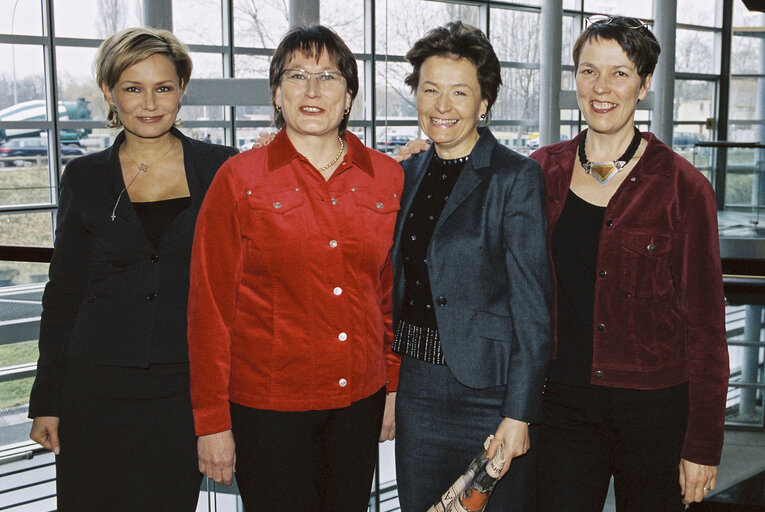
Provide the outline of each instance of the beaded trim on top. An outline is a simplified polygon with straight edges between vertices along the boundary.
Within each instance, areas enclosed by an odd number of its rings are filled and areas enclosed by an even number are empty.
[[[446,166],[453,166],[465,164],[469,160],[470,156],[469,155],[462,157],[454,159],[441,159],[438,155],[434,153],[434,159],[440,164]]]

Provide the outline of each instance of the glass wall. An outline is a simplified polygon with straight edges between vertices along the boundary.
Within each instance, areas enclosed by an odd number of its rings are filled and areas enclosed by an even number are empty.
[[[101,92],[94,82],[91,64],[102,38],[120,29],[143,24],[143,0],[82,0],[75,3],[69,0],[0,0],[0,155],[0,245],[52,247],[60,176],[70,158],[108,148],[117,132],[104,127],[106,111]],[[526,155],[539,146],[540,1],[320,0],[320,22],[334,28],[356,54],[362,84],[351,114],[350,129],[370,145],[390,154],[421,133],[417,125],[415,98],[403,81],[411,69],[403,56],[416,40],[433,27],[458,19],[485,29],[501,61],[503,85],[492,113],[493,130],[501,142]],[[734,0],[730,77],[721,77],[724,0],[678,0],[672,146],[709,176],[714,154],[693,149],[697,142],[717,139],[721,81],[730,79],[728,139],[739,141],[765,141],[765,36],[765,15],[748,13],[740,0]],[[192,81],[212,78],[267,79],[270,55],[289,25],[289,3],[285,0],[172,0],[174,32],[190,47],[194,63]],[[40,300],[47,264],[0,261],[0,370],[36,362],[36,330],[11,327],[39,322]],[[561,111],[561,140],[572,138],[585,126],[576,105],[571,50],[586,17],[595,14],[638,16],[652,26],[656,0],[563,0]],[[272,129],[272,107],[267,101],[233,107],[211,97],[208,104],[185,105],[181,111],[186,135],[247,149],[262,130]],[[762,150],[732,151],[724,202],[732,207],[759,208],[765,199]],[[0,380],[0,411],[10,411],[22,427],[0,431],[0,444],[25,440],[28,429],[24,419],[31,378]],[[382,445],[381,483],[393,481],[391,442]],[[651,110],[643,107],[636,114],[641,129],[649,129]]]

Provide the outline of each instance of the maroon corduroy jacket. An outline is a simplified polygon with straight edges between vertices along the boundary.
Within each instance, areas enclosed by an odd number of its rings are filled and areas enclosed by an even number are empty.
[[[689,419],[681,457],[692,462],[708,465],[719,465],[723,439],[723,428],[729,368],[724,319],[724,301],[714,192],[708,180],[686,160],[649,133],[644,133],[648,145],[643,156],[609,202],[604,219],[598,248],[598,275],[594,298],[593,353],[591,384],[636,389],[657,389],[689,382]],[[549,237],[562,211],[570,185],[580,135],[572,140],[544,147],[530,155],[540,163],[545,174]]]

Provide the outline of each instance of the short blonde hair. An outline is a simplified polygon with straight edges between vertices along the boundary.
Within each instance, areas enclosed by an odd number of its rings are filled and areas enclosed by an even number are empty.
[[[109,89],[113,89],[122,73],[129,67],[150,57],[157,54],[166,55],[173,63],[179,78],[181,91],[185,91],[192,72],[192,61],[186,46],[178,40],[174,34],[166,30],[138,27],[126,29],[116,33],[107,38],[100,46],[93,67],[97,84],[100,88],[104,83]],[[114,128],[122,126],[117,113],[114,109],[110,108],[107,118],[107,126]]]

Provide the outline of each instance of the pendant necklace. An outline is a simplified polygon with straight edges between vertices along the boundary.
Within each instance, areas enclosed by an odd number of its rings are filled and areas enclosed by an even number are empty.
[[[341,157],[345,148],[344,142],[342,138],[338,136],[338,140],[340,145],[340,148],[334,159],[324,166],[317,170],[321,173],[333,166]]]
[[[579,160],[585,172],[593,177],[601,186],[605,186],[614,176],[626,166],[636,153],[641,141],[641,134],[637,127],[634,127],[634,135],[630,144],[623,155],[618,160],[606,162],[591,162],[586,158],[585,143],[586,137],[588,130],[583,133],[578,145],[578,152]]]
[[[125,146],[122,147],[125,153],[136,166],[138,170],[129,183],[121,190],[110,217],[113,222],[116,218],[116,210],[123,195],[135,181],[138,176],[143,173],[148,173],[152,166],[160,162],[172,150],[175,145],[175,139],[172,140],[169,149],[158,158],[152,162],[148,163],[139,163],[130,155]]]

